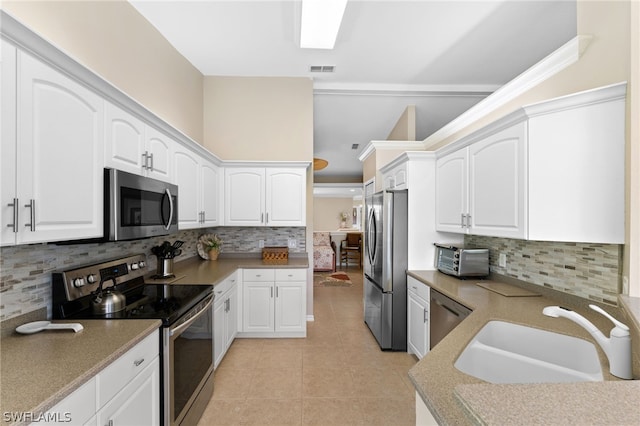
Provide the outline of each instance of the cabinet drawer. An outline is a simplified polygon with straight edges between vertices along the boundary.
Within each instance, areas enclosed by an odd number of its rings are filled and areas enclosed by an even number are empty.
[[[274,269],[244,269],[243,272],[243,280],[246,281],[257,282],[255,281],[262,282],[273,282],[275,279],[275,274]]]
[[[412,292],[417,295],[423,299],[428,303],[430,299],[430,287],[427,285],[419,281],[412,277],[408,277],[407,283],[408,291]]]
[[[307,273],[307,269],[275,269],[275,277],[276,281],[306,281]]]
[[[137,375],[159,355],[159,332],[155,331],[131,349],[98,374],[98,388],[99,406],[101,407],[109,401]]]
[[[234,272],[219,283],[214,286],[214,292],[216,297],[220,297],[230,289],[237,284],[237,272]]]

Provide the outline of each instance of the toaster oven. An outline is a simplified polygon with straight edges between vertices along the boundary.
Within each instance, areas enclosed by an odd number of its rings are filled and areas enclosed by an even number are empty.
[[[471,248],[457,247],[450,245],[436,243],[436,266],[439,271],[452,276],[461,277],[482,277],[489,275],[489,250],[485,248]]]

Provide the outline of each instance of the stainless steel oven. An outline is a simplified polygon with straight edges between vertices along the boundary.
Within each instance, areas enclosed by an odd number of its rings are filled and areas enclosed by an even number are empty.
[[[89,265],[73,268],[52,274],[52,315],[54,319],[93,319],[118,320],[157,319],[162,320],[160,349],[161,364],[160,377],[161,384],[160,399],[162,426],[196,425],[213,394],[214,345],[213,340],[213,285],[163,284],[146,283],[144,277],[147,273],[146,255],[138,254]],[[100,291],[100,285],[105,282],[112,284],[113,290],[120,292],[125,301],[125,309],[108,313],[97,313],[92,309],[96,294]]]
[[[113,169],[105,169],[104,178],[105,191],[104,204],[105,213],[104,218],[104,240],[109,241],[127,240],[172,234],[178,231],[178,187],[174,184]]]
[[[213,303],[214,295],[210,294],[177,322],[164,330],[164,359],[170,361],[164,364],[164,377],[166,382],[164,387],[168,392],[164,399],[164,418],[170,420],[165,424],[174,425],[192,425],[197,423],[213,393]]]

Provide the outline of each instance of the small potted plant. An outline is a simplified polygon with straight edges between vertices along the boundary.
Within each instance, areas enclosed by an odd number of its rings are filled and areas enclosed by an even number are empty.
[[[203,238],[202,242],[204,250],[207,252],[210,260],[217,260],[222,244],[222,240],[215,234],[213,235],[208,235]]]

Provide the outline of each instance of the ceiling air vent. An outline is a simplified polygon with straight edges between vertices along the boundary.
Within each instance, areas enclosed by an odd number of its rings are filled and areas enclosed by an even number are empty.
[[[319,73],[333,73],[335,69],[335,65],[311,65],[309,68],[310,72]]]
[[[351,149],[353,150],[357,150],[359,146],[359,144],[355,143],[353,143]]]

